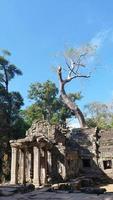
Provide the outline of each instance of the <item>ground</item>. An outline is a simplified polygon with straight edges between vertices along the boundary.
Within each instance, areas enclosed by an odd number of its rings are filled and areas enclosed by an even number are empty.
[[[44,189],[34,190],[34,191],[22,194],[18,193],[12,195],[12,188],[10,187],[0,187],[0,191],[4,191],[2,192],[6,195],[4,196],[0,196],[0,200],[113,200],[113,192],[109,192],[104,194],[99,195],[93,194],[86,194],[78,192],[71,193],[63,191],[51,192],[46,192],[46,190]],[[112,187],[110,186],[109,186],[110,188]],[[112,186],[113,188],[113,185]]]

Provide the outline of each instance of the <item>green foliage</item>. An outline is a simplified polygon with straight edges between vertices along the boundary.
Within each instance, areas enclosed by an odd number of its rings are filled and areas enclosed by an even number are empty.
[[[26,137],[25,136],[26,129],[27,131],[29,127],[30,127],[28,123],[26,123],[22,117],[21,118],[21,114],[19,118],[19,115],[18,118],[16,118],[14,125],[12,127],[12,132],[11,136],[14,140],[15,139]]]
[[[11,123],[14,124],[15,120],[19,117],[19,113],[20,109],[23,104],[23,99],[19,92],[13,92],[9,93],[10,102],[10,106],[11,114],[10,112],[11,117],[10,115],[11,119]]]
[[[58,107],[58,102],[56,96],[58,94],[58,90],[55,85],[55,84],[48,80],[48,81],[42,84],[40,83],[36,83],[31,85],[30,87],[29,94],[29,98],[34,100],[37,103],[33,106],[32,106],[30,110],[32,109],[33,110],[35,106],[35,111],[38,110],[39,116],[40,117],[44,119],[48,118],[49,122],[52,115],[52,111],[57,109],[55,108]],[[36,116],[36,111],[35,114]],[[34,116],[33,117],[34,119]]]
[[[42,120],[43,118],[43,113],[44,111],[39,107],[37,103],[36,103],[34,104],[33,104],[26,109],[25,110],[21,110],[20,114],[21,116],[28,125],[29,126],[31,126],[32,122],[36,119],[38,119]]]
[[[76,92],[78,93],[69,93],[68,95],[72,102],[75,102],[77,100],[82,100],[80,99],[84,97],[81,95],[81,92]]]
[[[49,123],[54,124],[62,123],[60,124],[62,124],[66,122],[66,118],[68,118],[72,115],[70,111],[64,104],[58,96],[58,89],[54,83],[48,80],[46,82],[42,83],[36,82],[38,83],[31,84],[29,91],[29,98],[33,100],[34,100],[35,103],[34,103],[25,110],[22,111],[21,114],[26,122],[30,125],[32,124],[33,120],[38,119],[40,120],[45,119],[49,121]],[[71,93],[69,94],[69,98],[71,98],[73,102],[82,98],[81,93],[77,92],[79,93]]]
[[[113,113],[111,107],[110,105],[109,107],[109,105],[98,102],[93,102],[85,106],[86,118],[87,124],[89,127],[93,127],[97,126],[102,129],[105,129],[113,127]]]
[[[22,74],[21,70],[16,67],[15,65],[10,63],[7,59],[2,56],[0,56],[0,81],[4,87],[8,90],[8,87],[7,89],[10,80],[14,78],[16,74],[17,75],[22,75]]]
[[[9,86],[10,82],[15,76],[16,75],[22,75],[22,73],[20,69],[19,69],[14,65],[10,63],[8,59],[6,59],[6,56],[10,56],[11,54],[7,50],[3,50],[2,52],[3,54],[4,55],[0,56],[0,153],[1,151],[0,158],[1,162],[0,163],[0,169],[1,177],[8,178],[10,174],[10,149],[9,140],[12,139],[20,137],[22,137],[22,133],[24,135],[26,126],[25,122],[20,118],[19,113],[20,109],[23,104],[23,99],[20,94],[19,92],[10,92],[9,90]]]
[[[40,103],[40,100],[42,100],[46,102],[47,100],[47,102],[52,101],[54,97],[58,94],[58,90],[55,85],[55,84],[48,80],[46,82],[42,84],[38,82],[33,84],[31,84],[30,88],[28,97],[31,99],[35,100],[37,103]]]
[[[9,92],[9,84],[11,80],[16,76],[14,75],[22,75],[22,73],[20,69],[19,69],[14,65],[10,63],[10,61],[4,57],[5,55],[9,56],[11,54],[6,50],[1,51],[3,52],[4,56],[0,56],[0,121],[2,132],[8,136],[10,139],[10,135],[12,131],[11,129],[15,122],[15,119],[19,117],[18,116],[20,108],[23,104],[23,100],[19,92]]]

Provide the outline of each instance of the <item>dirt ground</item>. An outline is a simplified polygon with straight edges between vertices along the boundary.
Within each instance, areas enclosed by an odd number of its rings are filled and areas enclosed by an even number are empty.
[[[23,193],[18,193],[12,194],[12,190],[15,188],[7,187],[0,187],[0,191],[4,191],[2,192],[6,195],[4,196],[0,196],[0,200],[113,200],[113,192],[111,192],[113,187],[113,184],[109,184],[111,185],[103,186],[101,186],[105,188],[106,186],[107,191],[110,191],[107,193],[99,195],[95,194],[87,194],[79,192],[74,192],[70,193],[65,191],[47,192],[47,191],[43,189],[35,190],[34,191],[22,194]]]

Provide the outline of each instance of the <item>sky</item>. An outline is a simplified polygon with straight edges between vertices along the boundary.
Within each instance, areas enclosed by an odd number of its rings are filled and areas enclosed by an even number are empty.
[[[22,70],[23,76],[19,76],[10,82],[10,91],[19,91],[24,99],[24,108],[28,106],[32,103],[28,98],[28,90],[31,83],[38,82],[42,83],[48,80],[55,82],[58,88],[59,84],[57,75],[52,69],[62,63],[64,67],[66,61],[62,62],[60,56],[65,49],[69,47],[77,47],[89,43],[97,45],[97,51],[94,60],[92,61],[92,65],[95,69],[90,78],[86,80],[73,80],[71,84],[68,87],[68,92],[73,91],[73,92],[80,91],[84,97],[78,104],[82,107],[90,102],[97,101],[107,103],[113,101],[113,29],[113,0],[31,0],[0,0],[0,48],[9,50],[12,54],[9,60]]]

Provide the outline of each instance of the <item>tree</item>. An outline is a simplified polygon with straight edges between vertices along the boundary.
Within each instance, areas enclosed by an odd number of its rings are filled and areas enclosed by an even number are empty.
[[[22,75],[22,73],[20,69],[19,69],[7,59],[8,58],[6,57],[11,55],[9,51],[4,50],[2,51],[3,55],[0,56],[0,153],[1,151],[0,158],[0,177],[4,176],[6,179],[9,178],[10,172],[10,149],[9,140],[17,137],[15,137],[15,136],[19,130],[19,126],[16,125],[19,124],[19,118],[20,120],[19,113],[20,109],[23,104],[23,99],[20,94],[19,92],[10,92],[9,89],[9,84],[11,80],[16,76],[14,75]]]
[[[61,100],[58,95],[58,89],[54,83],[48,80],[44,83],[38,83],[31,84],[29,92],[29,98],[33,100],[34,100],[35,103],[34,103],[25,110],[21,111],[23,112],[21,113],[26,122],[27,122],[30,126],[33,121],[33,120],[37,119],[41,120],[42,119],[48,120],[50,124],[56,124],[60,123],[61,124],[65,124],[66,122],[66,118],[68,118],[71,116],[71,112],[70,111],[67,107]],[[69,95],[73,102],[77,99],[79,99],[81,98],[81,94],[80,93],[72,94],[74,93],[70,94]]]
[[[57,72],[60,84],[60,95],[63,101],[71,111],[74,116],[78,118],[79,122],[81,127],[86,127],[86,122],[84,116],[82,112],[75,102],[72,102],[72,101],[66,93],[65,89],[65,85],[74,79],[81,78],[88,78],[90,77],[90,73],[86,74],[83,72],[83,68],[87,67],[86,66],[85,62],[89,60],[87,59],[93,55],[94,55],[95,47],[94,47],[90,45],[86,45],[86,46],[76,49],[72,48],[67,50],[64,55],[66,64],[65,71],[66,74],[67,72],[67,77],[65,78],[63,78],[63,71],[61,66],[59,66]]]
[[[20,114],[21,116],[28,126],[29,128],[31,126],[33,121],[37,119],[38,120],[43,120],[44,119],[43,115],[44,111],[43,112],[42,108],[39,107],[38,103],[34,103],[28,107],[20,112]]]
[[[53,112],[56,108],[57,106],[58,108],[58,103],[57,98],[58,90],[55,84],[48,80],[47,82],[46,80],[46,82],[42,84],[37,82],[37,83],[31,85],[30,87],[29,94],[29,98],[35,100],[36,103],[38,107],[37,108],[40,113],[42,116],[42,118],[47,119],[47,117],[49,122],[53,114]],[[33,106],[32,108],[34,108]]]
[[[18,114],[18,112],[20,108],[23,104],[23,100],[19,92],[9,92],[9,84],[11,80],[16,76],[14,75],[22,75],[22,74],[21,70],[16,67],[16,66],[6,59],[6,56],[10,56],[11,55],[9,51],[3,50],[3,54],[4,55],[0,56],[0,92],[1,90],[0,97],[0,105],[1,111],[0,109],[1,116],[1,120],[3,120],[3,116],[4,116],[4,120],[3,125],[5,122],[5,126],[3,127],[3,131],[7,132],[7,134],[9,137],[10,139],[10,135],[11,129],[10,131],[11,125],[13,122],[14,124],[14,119]]]
[[[5,50],[1,51],[4,53],[2,54],[4,55],[0,56],[0,82],[7,92],[8,94],[9,90],[9,87],[8,89],[9,83],[15,76],[16,75],[22,75],[22,74],[21,70],[17,68],[14,64],[12,64],[4,57],[12,55],[11,54],[11,53]]]
[[[85,110],[86,120],[88,126],[90,127],[94,127],[97,126],[102,129],[104,129],[112,127],[113,125],[112,126],[113,120],[113,113],[112,108],[111,106],[104,103],[98,102],[93,102],[88,104],[84,106]]]

